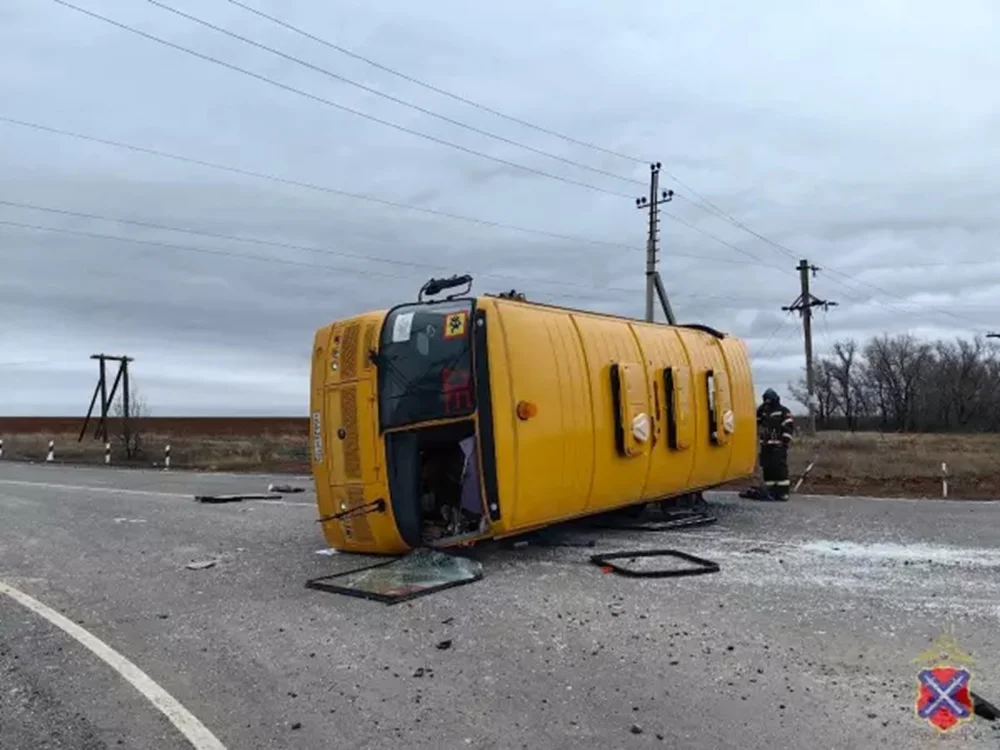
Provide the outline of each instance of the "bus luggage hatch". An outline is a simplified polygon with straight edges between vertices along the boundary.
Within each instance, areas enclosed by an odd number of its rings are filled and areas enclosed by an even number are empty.
[[[310,580],[305,583],[308,588],[374,600],[389,604],[407,601],[427,594],[480,580],[482,576],[482,565],[477,561],[431,549],[419,548],[402,557],[362,568]]]

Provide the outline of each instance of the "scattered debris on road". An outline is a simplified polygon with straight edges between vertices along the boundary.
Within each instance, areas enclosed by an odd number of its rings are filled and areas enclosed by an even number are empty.
[[[315,554],[325,556],[333,556],[339,554],[339,550],[332,548],[326,548],[324,549],[316,550]]]
[[[815,465],[816,461],[815,459],[809,463],[798,479],[795,483],[792,489],[792,492],[798,492],[801,486],[812,470]]]
[[[663,549],[656,550],[626,551],[592,555],[589,561],[606,571],[629,577],[642,577],[655,578],[689,576],[720,572],[720,567],[718,563],[686,553],[675,550]],[[614,564],[611,560],[624,559],[631,563],[635,563],[638,558],[651,558],[653,557],[673,557],[693,563],[696,567],[664,569],[656,570],[641,570]]]
[[[197,495],[194,497],[195,501],[203,503],[219,503],[238,502],[246,500],[280,500],[282,495],[274,494],[227,494],[225,495]]]
[[[288,494],[305,492],[305,488],[290,485],[288,484],[273,484],[273,483],[268,486],[268,493],[277,493]]]
[[[703,496],[699,494],[690,497],[650,504],[622,511],[607,513],[580,520],[581,524],[590,528],[657,532],[689,527],[710,525],[716,523],[718,519],[709,512],[709,507]]]
[[[305,584],[307,588],[369,599],[387,604],[394,604],[446,589],[474,582],[482,578],[482,564],[476,560],[421,547],[404,556],[361,568],[308,580]]]
[[[448,639],[438,642],[435,647],[439,650],[446,650],[450,649],[452,645],[452,640]]]
[[[188,563],[185,567],[190,570],[202,570],[212,568],[219,562],[218,559],[210,559],[212,560],[195,561]]]

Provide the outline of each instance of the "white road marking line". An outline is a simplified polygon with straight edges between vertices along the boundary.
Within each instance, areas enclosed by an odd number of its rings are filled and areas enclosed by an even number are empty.
[[[225,746],[189,711],[132,662],[86,630],[27,594],[5,583],[0,580],[0,594],[4,594],[28,609],[34,612],[65,632],[105,662],[163,713],[196,750],[226,750]]]
[[[30,486],[48,489],[60,489],[97,492],[130,494],[150,496],[189,498],[193,496],[187,494],[106,487],[83,485],[74,485],[25,481],[21,480],[0,480],[0,485]]]
[[[0,485],[11,485],[37,487],[47,489],[60,489],[82,491],[100,492],[114,494],[130,494],[148,496],[191,499],[195,496],[191,494],[108,487],[85,485],[74,485],[25,481],[21,480],[0,480]],[[279,500],[252,501],[270,504],[309,507],[315,507],[314,503]]]

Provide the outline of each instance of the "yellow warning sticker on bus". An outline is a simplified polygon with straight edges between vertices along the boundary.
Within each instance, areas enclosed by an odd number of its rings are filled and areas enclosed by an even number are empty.
[[[445,316],[445,324],[443,333],[443,337],[447,339],[460,337],[465,334],[467,317],[467,313],[463,311],[449,314]]]

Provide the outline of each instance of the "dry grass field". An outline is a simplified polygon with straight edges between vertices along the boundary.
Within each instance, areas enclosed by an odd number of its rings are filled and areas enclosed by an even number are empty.
[[[120,422],[109,419],[108,431],[113,465],[163,466],[165,447],[169,444],[172,468],[181,468],[229,471],[309,472],[308,423],[307,418],[240,418],[206,417],[201,418],[151,417],[133,422],[133,429],[140,430],[142,453],[134,461],[126,462]],[[94,438],[96,423],[93,419],[82,442],[77,440],[84,421],[80,418],[50,418],[0,417],[0,430],[5,460],[45,461],[49,440],[55,442],[55,461],[66,463],[103,464],[105,451],[104,442]]]
[[[793,482],[812,460],[815,465],[799,492],[880,496],[941,497],[941,463],[946,463],[949,476],[949,498],[1000,499],[1000,435],[900,434],[825,432],[814,438],[797,437],[789,459]],[[162,466],[165,446],[170,444],[172,467],[232,471],[309,472],[308,421],[304,418],[148,418],[140,425],[144,438],[144,454],[133,464],[143,466]],[[82,442],[76,442],[82,422],[81,418],[0,418],[0,437],[4,442],[4,460],[44,461],[49,440],[55,440],[57,462],[103,464],[104,445],[93,438],[93,424]],[[115,437],[121,430],[113,420],[109,427],[114,465],[124,465],[123,452]]]
[[[798,438],[790,457],[792,479],[800,475],[810,461],[816,462],[801,491],[877,496],[940,497],[942,493],[941,464],[947,464],[949,497],[976,499],[1000,499],[1000,434],[913,434],[825,432],[811,438]]]

